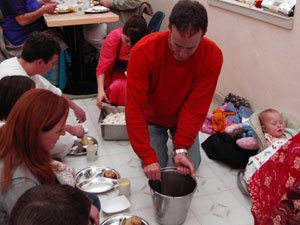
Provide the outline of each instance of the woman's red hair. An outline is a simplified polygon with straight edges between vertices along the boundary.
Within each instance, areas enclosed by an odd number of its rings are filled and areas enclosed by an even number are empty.
[[[50,152],[43,149],[40,143],[40,133],[51,130],[63,117],[66,120],[69,108],[68,102],[62,97],[54,94],[48,90],[38,89],[33,89],[22,95],[11,111],[4,126],[0,130],[0,159],[3,160],[4,165],[1,172],[1,183],[2,193],[5,193],[11,184],[13,174],[15,169],[22,164],[42,183],[46,184],[55,183],[55,175],[53,172],[50,164],[52,159],[51,160]]]

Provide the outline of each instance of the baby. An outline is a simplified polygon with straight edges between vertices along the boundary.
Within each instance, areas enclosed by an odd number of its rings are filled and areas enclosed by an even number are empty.
[[[266,109],[260,113],[259,117],[261,125],[262,130],[264,133],[267,148],[263,151],[256,155],[252,157],[250,157],[247,166],[246,166],[244,179],[248,183],[253,174],[266,162],[270,159],[271,156],[285,144],[288,140],[292,138],[292,134],[285,131],[285,125],[281,114],[277,110],[273,109]],[[293,129],[289,129],[290,132]]]
[[[286,132],[285,131],[285,125],[282,116],[277,110],[273,109],[267,109],[263,111],[262,111],[259,116],[260,121],[262,130],[264,133],[265,138],[267,147],[268,147],[275,142],[280,141],[280,140],[284,143],[293,136]]]

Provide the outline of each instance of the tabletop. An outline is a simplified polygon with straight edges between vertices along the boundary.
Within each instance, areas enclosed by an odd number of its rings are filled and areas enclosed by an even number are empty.
[[[110,12],[99,13],[91,14],[83,14],[81,15],[74,12],[73,13],[59,14],[44,14],[44,19],[48,27],[66,26],[77,25],[91,24],[100,23],[115,22],[119,20],[119,16],[117,14]]]

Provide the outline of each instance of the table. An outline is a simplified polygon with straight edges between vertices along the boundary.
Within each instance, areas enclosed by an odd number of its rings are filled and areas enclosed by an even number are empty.
[[[68,83],[66,88],[67,90],[66,94],[91,94],[97,92],[97,84],[95,81],[89,82],[86,75],[86,70],[84,60],[84,48],[83,25],[89,24],[102,23],[115,22],[119,20],[119,16],[111,12],[100,13],[90,14],[82,14],[82,15],[72,12],[73,13],[59,14],[44,14],[44,20],[48,27],[64,27],[65,32],[71,55],[72,63],[71,69],[72,74],[71,79]],[[94,79],[96,76],[94,74]]]

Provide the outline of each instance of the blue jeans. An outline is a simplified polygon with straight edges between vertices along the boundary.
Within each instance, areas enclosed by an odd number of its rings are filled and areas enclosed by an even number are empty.
[[[150,139],[150,146],[155,149],[157,158],[158,158],[159,163],[162,168],[167,166],[169,157],[168,156],[168,151],[167,142],[169,137],[167,131],[169,129],[173,138],[174,138],[176,132],[176,128],[167,128],[154,125],[148,126],[148,127]],[[199,138],[199,134],[197,134],[195,138],[194,143],[190,148],[187,155],[189,159],[190,159],[194,166],[195,170],[197,170],[199,166],[201,161],[200,148]]]

